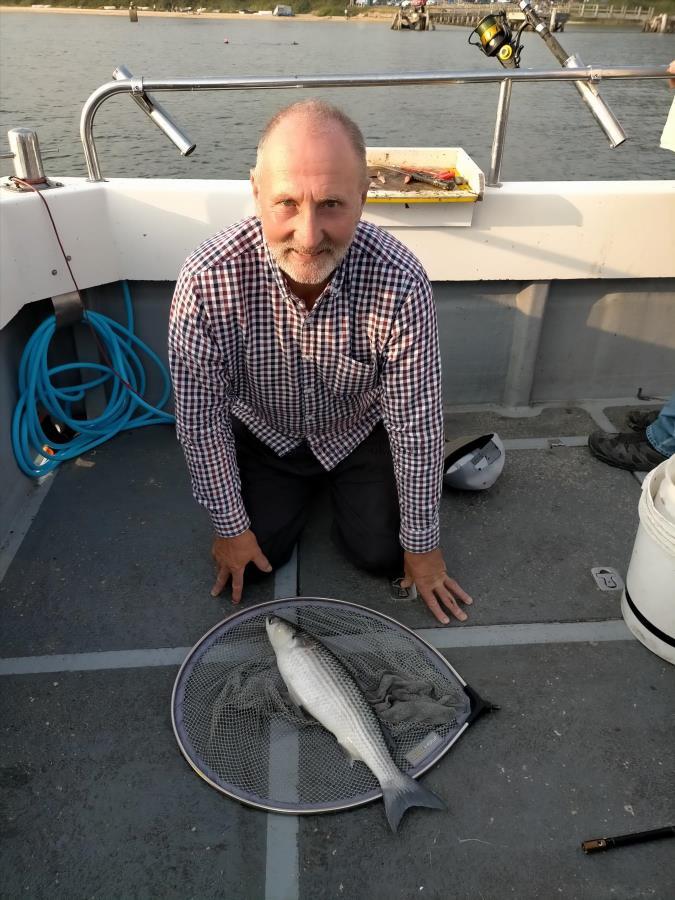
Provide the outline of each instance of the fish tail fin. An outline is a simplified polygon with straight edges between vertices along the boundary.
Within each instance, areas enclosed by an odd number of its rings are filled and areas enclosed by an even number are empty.
[[[445,802],[431,791],[405,773],[399,773],[399,777],[382,782],[383,797],[387,819],[393,832],[396,832],[401,819],[407,809],[417,806],[438,809],[447,809]]]

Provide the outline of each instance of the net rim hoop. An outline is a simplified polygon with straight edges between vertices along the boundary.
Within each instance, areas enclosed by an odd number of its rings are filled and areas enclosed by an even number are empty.
[[[192,769],[200,778],[220,793],[249,807],[270,812],[288,815],[311,815],[348,810],[366,805],[382,797],[382,791],[378,789],[365,793],[358,800],[351,799],[346,802],[332,802],[329,808],[325,803],[301,809],[290,805],[267,803],[246,798],[216,782],[197,766],[183,740],[176,718],[176,695],[183,685],[183,674],[186,668],[192,664],[195,653],[202,645],[208,642],[212,635],[234,619],[243,621],[259,616],[262,610],[275,608],[304,601],[317,601],[323,604],[346,607],[372,615],[391,624],[397,629],[403,631],[420,643],[447,668],[463,687],[467,689],[467,683],[441,653],[413,629],[386,614],[363,605],[328,597],[308,596],[290,596],[260,603],[236,611],[214,625],[192,646],[181,665],[174,682],[171,699],[171,721],[174,734],[181,753]],[[471,724],[471,715],[453,737],[431,752],[428,759],[421,768],[410,775],[416,780],[439,762]]]

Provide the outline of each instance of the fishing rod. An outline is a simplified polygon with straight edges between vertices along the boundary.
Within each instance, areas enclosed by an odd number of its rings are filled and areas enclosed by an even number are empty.
[[[580,68],[584,65],[578,54],[571,55],[565,50],[535,9],[531,0],[520,0],[519,6],[524,15],[524,22],[517,28],[513,28],[504,12],[490,14],[482,18],[469,36],[468,43],[477,47],[489,57],[495,57],[504,68],[519,68],[522,49],[522,36],[524,31],[529,28],[539,34],[562,67],[569,68]],[[617,119],[600,95],[596,87],[588,82],[576,81],[574,83],[583,100],[606,135],[612,148],[619,146],[626,140],[626,135]],[[472,41],[474,34],[478,40]]]

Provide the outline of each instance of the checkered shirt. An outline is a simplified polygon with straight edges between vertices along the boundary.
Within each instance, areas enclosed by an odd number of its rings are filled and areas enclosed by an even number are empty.
[[[216,534],[233,537],[251,526],[243,504],[230,417],[232,413],[279,456],[306,442],[321,465],[328,471],[355,449],[382,419],[391,444],[401,515],[400,541],[403,549],[423,553],[439,546],[439,504],[442,482],[443,438],[440,358],[435,310],[429,281],[420,263],[399,241],[373,225],[361,221],[345,257],[310,312],[289,290],[283,275],[268,250],[258,218],[252,217],[236,223],[204,243],[185,261],[178,278],[170,315],[169,356],[176,401],[177,432],[188,463],[195,499],[209,510]]]

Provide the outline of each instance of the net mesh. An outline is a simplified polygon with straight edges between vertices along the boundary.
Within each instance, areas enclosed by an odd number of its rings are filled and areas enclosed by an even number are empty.
[[[326,811],[362,802],[380,795],[378,782],[363,762],[351,763],[332,734],[293,705],[277,667],[275,655],[266,635],[265,618],[272,613],[287,619],[323,642],[351,673],[377,713],[394,762],[413,777],[438,759],[453,741],[471,713],[470,700],[452,668],[413,633],[382,615],[354,604],[299,597],[292,601],[277,601],[242,611],[214,628],[193,650],[178,675],[173,702],[174,727],[182,750],[196,770],[222,790],[250,804],[287,811]]]

